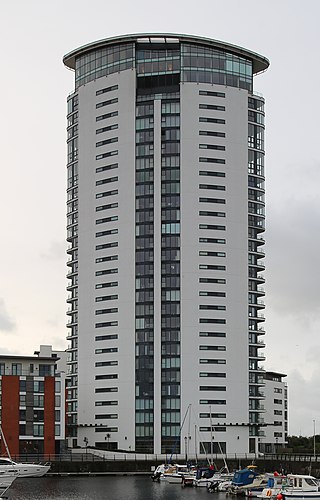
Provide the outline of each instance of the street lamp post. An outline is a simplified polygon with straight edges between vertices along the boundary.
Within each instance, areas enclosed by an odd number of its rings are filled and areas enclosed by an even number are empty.
[[[87,458],[87,453],[88,439],[87,437],[84,437],[83,442],[84,440],[86,452],[86,456]]]
[[[313,421],[313,454],[315,460],[316,452],[316,433],[315,422],[315,418]]]

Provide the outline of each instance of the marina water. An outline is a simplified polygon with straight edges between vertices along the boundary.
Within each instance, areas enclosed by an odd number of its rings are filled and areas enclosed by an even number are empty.
[[[163,482],[155,483],[147,476],[110,476],[78,477],[50,477],[17,479],[7,493],[8,499],[13,500],[124,500],[193,500],[198,499],[203,500],[213,498],[221,500],[225,500],[225,494],[209,494],[205,488],[186,487],[184,488],[176,484],[170,484]]]

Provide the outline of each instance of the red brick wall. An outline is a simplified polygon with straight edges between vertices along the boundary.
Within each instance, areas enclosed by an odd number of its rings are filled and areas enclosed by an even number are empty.
[[[2,415],[2,427],[11,455],[19,455],[19,376],[4,376],[2,378],[2,395],[1,399]],[[1,454],[5,454],[5,447],[3,442],[1,440]]]

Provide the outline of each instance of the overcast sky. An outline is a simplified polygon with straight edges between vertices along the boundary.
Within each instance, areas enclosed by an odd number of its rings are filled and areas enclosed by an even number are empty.
[[[154,3],[149,0],[86,0],[57,0],[50,2],[39,0],[2,0],[0,4],[1,85],[0,156],[1,160],[0,207],[1,232],[0,261],[0,353],[32,354],[41,344],[52,344],[55,349],[66,349],[66,291],[65,195],[66,181],[66,97],[73,89],[73,74],[62,65],[63,54],[87,43],[114,35],[144,32],[167,32],[200,35],[239,45],[266,56],[272,62],[268,71],[255,79],[254,89],[266,97],[266,154],[267,224],[266,291],[267,343],[265,368],[288,374],[290,434],[313,435],[313,419],[320,434],[320,307],[319,252],[320,232],[319,86],[320,82],[319,39],[320,2],[316,0],[203,0],[199,2],[180,0],[164,0]]]

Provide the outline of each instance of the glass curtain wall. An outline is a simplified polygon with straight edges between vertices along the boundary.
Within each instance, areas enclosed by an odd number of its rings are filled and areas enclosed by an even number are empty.
[[[154,274],[154,153],[154,108],[153,101],[146,96],[145,100],[136,104],[136,413],[136,452],[152,453],[154,434],[153,426],[154,396]]]
[[[179,94],[175,93],[170,99],[168,95],[162,100],[161,107],[161,418],[161,453],[180,453],[180,424],[181,420],[180,407],[180,107]]]

